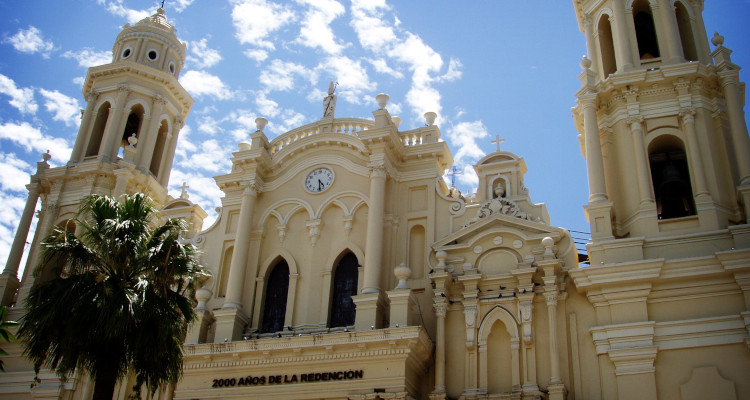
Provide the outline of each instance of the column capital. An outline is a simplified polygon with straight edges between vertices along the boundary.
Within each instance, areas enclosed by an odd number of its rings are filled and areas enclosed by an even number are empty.
[[[242,187],[244,188],[243,195],[248,194],[254,197],[258,197],[257,196],[261,191],[260,185],[254,180],[250,180],[242,183]]]
[[[598,95],[598,93],[587,92],[587,93],[578,96],[579,100],[581,104],[584,108],[596,107],[596,102]]]
[[[554,289],[551,291],[544,292],[544,296],[547,304],[547,306],[557,306],[558,302],[558,293],[556,288],[552,288]]]
[[[433,304],[433,307],[438,318],[444,318],[446,315],[447,311],[447,307],[445,303],[446,302],[438,302]]]
[[[636,128],[642,129],[641,125],[645,119],[644,117],[639,114],[629,116],[626,120],[626,121],[630,126],[632,131]]]
[[[87,102],[92,102],[94,101],[99,97],[100,93],[100,92],[94,89],[93,89],[86,94],[86,98]]]
[[[684,108],[680,110],[679,114],[678,114],[684,124],[693,124],[694,122],[694,117],[696,114],[696,109],[691,107],[692,108]]]
[[[376,164],[374,164],[369,166],[370,173],[370,177],[373,178],[385,178],[387,174],[387,172],[384,164],[380,163]]]
[[[118,96],[124,96],[128,94],[129,94],[130,90],[129,85],[125,84],[121,84],[119,85],[118,86]]]
[[[158,94],[153,97],[154,106],[155,105],[164,106],[168,103],[167,102],[166,98],[159,94]]]

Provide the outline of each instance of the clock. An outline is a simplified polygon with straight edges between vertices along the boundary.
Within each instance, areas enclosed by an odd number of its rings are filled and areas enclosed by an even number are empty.
[[[308,192],[313,193],[320,193],[324,191],[331,186],[334,180],[334,175],[333,171],[327,168],[317,168],[308,174],[307,178],[305,180],[305,188]]]

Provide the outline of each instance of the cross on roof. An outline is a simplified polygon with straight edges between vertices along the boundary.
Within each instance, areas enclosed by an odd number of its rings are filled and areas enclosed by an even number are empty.
[[[501,151],[500,146],[500,144],[505,142],[505,139],[500,139],[499,135],[496,135],[496,139],[493,141],[491,141],[492,144],[496,144],[497,146],[497,150],[495,151],[499,152]]]
[[[463,173],[463,171],[458,170],[455,165],[448,171],[447,175],[451,176],[451,186],[454,187],[455,185],[455,176],[458,175],[462,175]]]
[[[186,199],[189,197],[187,193],[187,190],[189,187],[186,182],[183,182],[183,185],[177,188],[181,190],[181,193],[180,198],[185,199]]]

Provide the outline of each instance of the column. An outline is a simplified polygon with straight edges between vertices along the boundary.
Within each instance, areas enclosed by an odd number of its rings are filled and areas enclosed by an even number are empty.
[[[86,97],[87,101],[87,105],[82,117],[81,124],[68,164],[76,163],[80,161],[81,155],[83,151],[83,147],[86,143],[89,136],[89,128],[91,120],[95,118],[93,110],[99,95],[98,91],[91,90]]]
[[[162,159],[162,165],[160,166],[159,175],[160,182],[164,187],[168,186],[172,166],[175,154],[176,147],[181,129],[184,125],[184,121],[181,119],[176,119],[171,135],[171,141],[166,155]]]
[[[649,174],[650,171],[649,162],[646,156],[646,150],[643,137],[642,117],[631,117],[628,121],[632,134],[636,165],[636,175],[640,198],[640,203],[641,207],[646,206],[650,206],[654,201],[651,192],[651,186]]]
[[[586,158],[588,173],[588,180],[590,193],[589,202],[603,202],[608,200],[606,190],[604,175],[604,167],[598,125],[596,110],[596,94],[585,94],[580,97],[584,113],[584,127]]]
[[[124,109],[124,103],[130,91],[128,85],[120,85],[118,88],[118,93],[113,107],[107,121],[103,139],[99,149],[99,155],[106,160],[114,160],[117,154],[112,154],[112,149],[117,142],[118,136],[122,133],[118,131]]]
[[[738,70],[728,70],[719,72],[720,79],[726,102],[732,137],[733,148],[739,172],[739,186],[750,185],[750,141],[745,120],[739,88]]]
[[[710,49],[706,32],[706,30],[702,16],[703,8],[703,4],[699,2],[694,2],[692,5],[693,16],[691,16],[691,21],[693,21],[693,35],[699,54],[699,61],[702,63],[707,65],[712,63],[710,55]]]
[[[434,308],[436,313],[437,323],[436,348],[435,352],[436,356],[435,373],[435,388],[432,394],[445,394],[445,329],[446,306],[444,302],[434,304]]]
[[[137,167],[140,170],[144,173],[148,173],[156,142],[158,138],[160,119],[163,109],[167,102],[161,95],[155,95],[153,102],[154,103],[151,115],[151,119],[148,125],[148,129],[145,133],[145,142],[139,153]]]
[[[615,47],[615,55],[618,68],[617,69],[618,72],[633,70],[633,62],[630,50],[628,38],[629,37],[626,22],[624,5],[624,1],[613,1],[613,20],[615,21],[609,20],[615,24],[616,34],[613,34],[613,38]]]
[[[559,355],[558,338],[556,317],[557,311],[557,301],[558,295],[556,287],[553,287],[551,291],[544,293],[547,305],[549,330],[550,372],[550,384],[561,384]]]
[[[17,274],[26,241],[34,213],[39,196],[39,185],[33,183],[26,185],[29,192],[27,199],[10,252],[3,274],[15,277],[17,278]]]
[[[584,31],[586,39],[586,43],[588,56],[589,59],[594,61],[595,69],[596,71],[601,72],[602,70],[601,60],[598,54],[596,43],[594,36],[593,29],[593,19],[589,16],[584,17]]]
[[[657,40],[662,53],[662,60],[665,60],[667,64],[676,64],[684,61],[684,56],[682,50],[682,46],[678,31],[674,9],[669,0],[657,0],[655,5],[653,2],[651,6],[653,14],[657,14],[660,23],[654,21],[657,32]]]
[[[386,171],[383,165],[372,166],[370,177],[370,191],[367,227],[365,263],[364,266],[364,279],[362,293],[364,294],[380,292],[380,281],[382,265],[383,241],[383,222],[385,193]]]
[[[684,109],[679,114],[681,118],[684,130],[687,138],[687,145],[688,155],[692,168],[689,168],[693,171],[695,197],[708,195],[707,185],[701,156],[695,128],[694,117],[696,113],[695,109]]]
[[[227,291],[223,308],[229,308],[242,309],[241,301],[250,241],[250,234],[252,226],[252,220],[254,209],[254,205],[257,195],[257,189],[254,182],[248,182],[245,187],[242,199],[238,226],[234,243],[234,249],[229,272]]]

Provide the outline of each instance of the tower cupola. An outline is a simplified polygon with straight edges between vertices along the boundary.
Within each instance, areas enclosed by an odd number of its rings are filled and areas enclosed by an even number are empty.
[[[175,27],[168,22],[163,9],[159,8],[157,13],[138,22],[134,25],[126,24],[114,43],[113,50],[113,62],[129,61],[139,63],[168,73],[178,78],[184,63],[187,46],[178,39]]]

